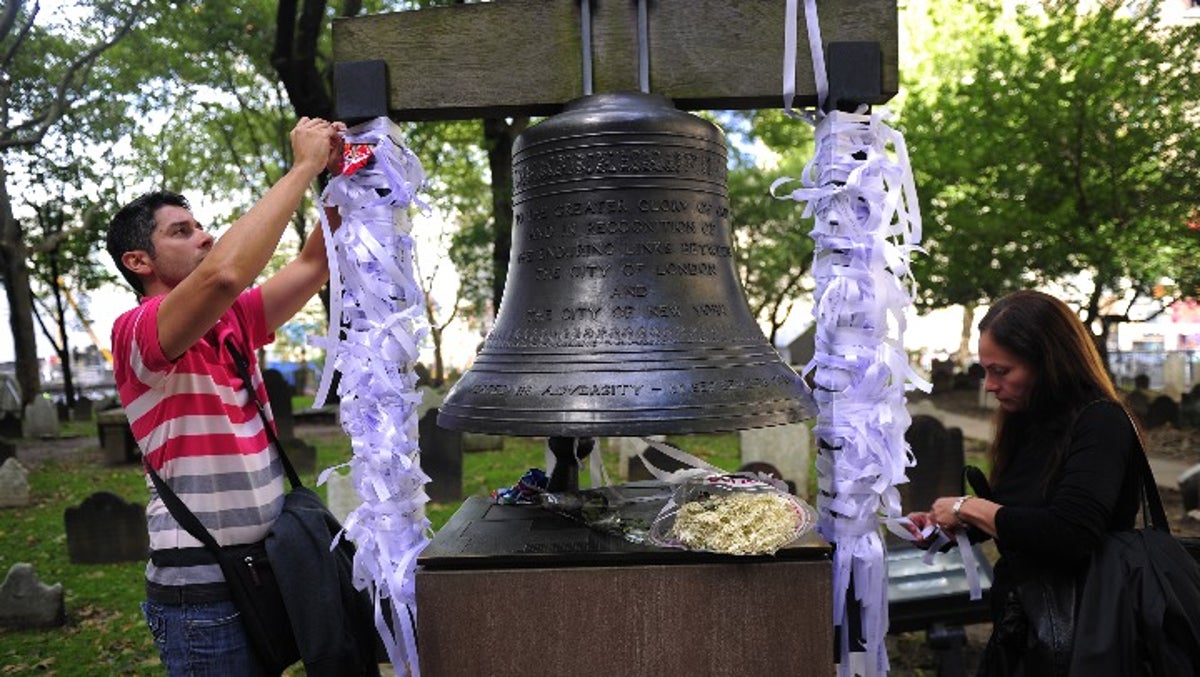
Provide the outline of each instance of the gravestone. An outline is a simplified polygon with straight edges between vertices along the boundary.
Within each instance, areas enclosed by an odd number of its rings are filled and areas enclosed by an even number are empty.
[[[997,407],[998,401],[993,393],[988,392],[986,388],[986,380],[981,380],[978,387],[978,408],[985,410],[992,410]]]
[[[0,437],[0,464],[3,464],[8,458],[16,458],[17,445],[13,441]]]
[[[418,391],[421,395],[421,400],[417,407],[417,414],[418,420],[424,417],[429,410],[438,408],[444,400],[447,392],[445,388],[435,388],[431,386],[424,385],[418,387]]]
[[[781,474],[780,479],[795,484],[799,497],[807,499],[811,458],[810,429],[804,422],[739,431],[741,464],[760,462],[769,464],[777,469]]]
[[[140,455],[138,446],[131,429],[124,409],[120,407],[101,411],[96,414],[96,418],[98,435],[105,462],[111,464],[136,463],[140,462]]]
[[[308,475],[315,472],[317,451],[314,446],[301,439],[293,437],[289,439],[281,439],[280,442],[297,473],[301,475]]]
[[[295,418],[292,405],[293,388],[278,369],[265,369],[262,374],[278,438],[282,441],[290,440],[295,438]]]
[[[463,435],[461,432],[448,430],[437,425],[438,408],[429,409],[419,420],[419,441],[422,469],[430,478],[424,489],[432,502],[458,502],[462,500]]]
[[[81,397],[75,401],[73,412],[73,421],[90,421],[94,413],[94,401],[87,397]]]
[[[6,460],[0,466],[0,508],[13,507],[22,507],[30,504],[30,489],[28,481],[28,472],[14,456]]]
[[[62,585],[58,583],[48,587],[40,582],[30,563],[15,563],[9,570],[5,580],[0,585],[0,627],[19,629],[52,627],[61,626],[65,621],[65,609]]]
[[[1139,389],[1135,389],[1124,396],[1124,402],[1134,416],[1145,426],[1150,407],[1150,398],[1145,390]]]
[[[504,447],[504,436],[496,434],[465,432],[463,434],[463,450],[470,453],[497,450],[502,450]]]
[[[1183,510],[1185,515],[1196,509],[1200,508],[1200,463],[1190,467],[1179,476],[1178,480],[1183,506]]]
[[[124,501],[120,496],[101,490],[86,498],[79,506],[65,508],[64,515],[68,554],[71,562],[77,564],[96,564],[145,560],[149,551],[149,544],[144,505]]]
[[[932,390],[933,394],[938,394],[952,391],[955,386],[955,366],[953,361],[949,360],[940,360],[934,359],[931,364],[930,380],[932,384]]]
[[[649,447],[641,437],[611,437],[606,439],[605,443],[610,454],[616,454],[619,459],[619,468],[624,474],[623,480],[634,481],[652,479],[652,475],[646,468],[639,456]],[[647,436],[656,441],[665,442],[665,435]]]
[[[1189,368],[1187,356],[1183,352],[1173,351],[1167,353],[1164,359],[1162,369],[1163,383],[1162,392],[1177,400],[1188,388],[1188,374]]]
[[[977,362],[973,362],[968,367],[966,373],[969,389],[975,389],[982,388],[986,377],[986,371],[981,364]]]
[[[928,510],[937,497],[964,494],[963,480],[964,450],[962,430],[956,427],[946,428],[937,417],[920,414],[913,416],[905,437],[913,452],[916,462],[915,466],[907,470],[909,481],[897,486],[901,496],[902,512]]]
[[[60,424],[55,404],[44,397],[37,397],[26,406],[23,421],[23,437],[34,438],[57,437],[60,431]]]
[[[1180,406],[1180,421],[1181,425],[1195,428],[1200,426],[1200,395],[1196,394],[1194,388],[1193,391],[1184,394],[1181,399]]]
[[[23,436],[23,428],[21,418],[17,413],[10,411],[2,411],[0,414],[0,437],[9,438],[19,438]]]
[[[353,483],[351,473],[333,472],[327,476],[325,485],[327,490],[327,507],[340,523],[344,524],[349,514],[359,506],[362,502]]]
[[[1160,395],[1151,402],[1144,421],[1146,428],[1151,429],[1167,425],[1178,427],[1180,420],[1180,408],[1177,402],[1167,395]]]

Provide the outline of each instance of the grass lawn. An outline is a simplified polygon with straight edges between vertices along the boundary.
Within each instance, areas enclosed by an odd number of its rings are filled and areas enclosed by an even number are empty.
[[[128,501],[144,505],[148,494],[138,465],[104,466],[97,452],[72,460],[31,464],[29,475],[32,505],[0,510],[0,577],[17,562],[30,562],[42,584],[63,586],[67,619],[64,627],[35,631],[0,630],[0,676],[32,674],[68,676],[119,675],[158,675],[164,673],[138,606],[143,599],[144,561],[104,565],[74,565],[68,559],[63,518],[65,508],[75,506],[97,491],[111,492]],[[506,438],[503,450],[471,453],[464,455],[463,479],[464,495],[486,495],[495,488],[512,486],[529,467],[544,467],[544,441],[537,438]],[[739,465],[737,434],[674,436],[669,442],[719,467],[733,469]],[[329,434],[304,438],[317,448],[317,471],[349,460],[350,442],[338,429],[332,429]],[[427,513],[436,530],[459,508],[458,504],[429,504]],[[65,424],[61,435],[96,439],[95,422]],[[615,455],[605,454],[606,470],[615,482],[619,474]],[[311,404],[299,398],[293,407],[297,412]],[[591,485],[586,469],[579,480],[582,487]],[[315,487],[315,475],[302,479]]]

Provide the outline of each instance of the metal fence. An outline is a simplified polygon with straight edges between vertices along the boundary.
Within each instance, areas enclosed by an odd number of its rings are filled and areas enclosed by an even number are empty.
[[[1146,351],[1109,351],[1109,365],[1112,376],[1119,387],[1133,388],[1135,376],[1145,374],[1150,380],[1150,388],[1163,391],[1169,384],[1182,391],[1187,391],[1200,380],[1200,351],[1186,350],[1173,351],[1167,350],[1148,350]]]

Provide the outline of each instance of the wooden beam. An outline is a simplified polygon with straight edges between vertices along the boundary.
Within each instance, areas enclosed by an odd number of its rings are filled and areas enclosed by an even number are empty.
[[[388,66],[390,115],[397,120],[456,119],[520,115],[548,115],[560,111],[563,104],[584,94],[580,0],[501,0],[335,20],[333,34],[335,63],[382,59]],[[680,109],[752,109],[781,107],[785,1],[777,0],[649,0],[650,91],[672,98]],[[864,103],[879,104],[893,97],[898,88],[898,26],[896,0],[821,0],[819,9],[823,42],[876,42],[882,51],[882,80],[877,98]],[[591,0],[594,92],[638,91],[637,3],[633,0]],[[797,105],[815,106],[815,87],[801,2],[796,65]]]

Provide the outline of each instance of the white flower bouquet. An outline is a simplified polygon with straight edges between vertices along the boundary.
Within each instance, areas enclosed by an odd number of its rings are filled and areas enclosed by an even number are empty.
[[[764,475],[745,473],[711,474],[695,476],[678,484],[672,496],[650,527],[649,542],[660,546],[738,555],[769,555],[813,530],[818,519],[815,510],[801,499],[786,492],[777,481]]]

